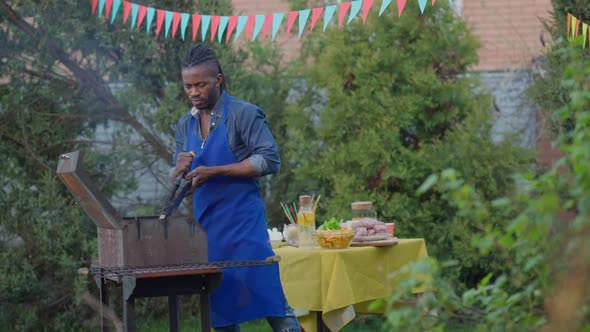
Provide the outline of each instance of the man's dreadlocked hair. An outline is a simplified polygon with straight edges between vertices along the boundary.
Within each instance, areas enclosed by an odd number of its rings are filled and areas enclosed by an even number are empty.
[[[215,53],[211,48],[204,44],[199,44],[199,45],[192,47],[185,56],[182,62],[182,69],[189,68],[198,65],[206,63],[210,63],[216,65],[219,73],[223,75],[223,73],[217,57]],[[221,85],[221,90],[226,90],[225,79],[223,79]]]

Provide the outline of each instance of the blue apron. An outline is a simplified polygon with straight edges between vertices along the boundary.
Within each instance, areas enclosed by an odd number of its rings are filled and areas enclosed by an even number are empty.
[[[207,234],[209,261],[262,260],[274,255],[270,244],[265,217],[265,208],[255,178],[219,176],[212,178],[196,189],[193,195],[194,215]],[[223,277],[219,286],[211,295],[211,318],[213,327],[218,327],[236,324],[265,317],[285,317],[286,301],[280,280],[278,263],[270,266],[259,266],[223,269]],[[231,151],[227,138],[226,120],[231,97],[226,94],[221,124],[211,132],[205,143],[194,134],[195,118],[191,117],[189,131],[188,148],[196,153],[191,169],[201,166],[220,166],[239,162]]]

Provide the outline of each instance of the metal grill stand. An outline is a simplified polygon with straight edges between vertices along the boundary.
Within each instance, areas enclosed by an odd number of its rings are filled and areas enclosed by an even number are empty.
[[[137,331],[136,321],[135,298],[168,296],[169,316],[169,325],[170,331],[180,331],[179,299],[177,295],[184,295],[199,294],[201,321],[201,331],[211,331],[209,295],[218,285],[222,278],[222,267],[199,267],[180,269],[174,265],[167,269],[159,269],[131,268],[120,274],[109,273],[107,269],[92,265],[91,271],[100,290],[103,303],[108,306],[108,289],[110,282],[122,287],[123,305],[123,319],[125,331]]]

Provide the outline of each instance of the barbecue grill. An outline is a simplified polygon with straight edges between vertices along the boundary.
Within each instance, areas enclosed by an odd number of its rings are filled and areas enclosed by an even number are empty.
[[[260,265],[269,265],[278,262],[278,257],[271,257],[262,261],[240,261],[208,262],[207,247],[207,235],[193,216],[169,216],[163,219],[158,216],[122,217],[99,190],[82,168],[82,156],[78,151],[60,155],[57,170],[58,175],[77,199],[79,203],[97,227],[98,251],[98,262],[87,269],[92,275],[99,288],[101,301],[104,305],[108,305],[108,294],[107,289],[110,284],[122,286],[124,327],[126,331],[136,331],[135,299],[143,297],[168,296],[170,331],[179,331],[178,295],[199,294],[202,331],[210,331],[210,312],[209,295],[221,281],[223,268],[235,268]],[[102,316],[101,329],[105,327],[105,317]]]

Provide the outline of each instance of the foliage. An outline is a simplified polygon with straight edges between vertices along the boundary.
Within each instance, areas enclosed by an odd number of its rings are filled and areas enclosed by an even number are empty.
[[[587,0],[552,0],[553,11],[551,21],[544,22],[553,43],[545,45],[548,51],[544,56],[536,58],[537,69],[534,73],[534,83],[528,92],[529,96],[543,109],[549,126],[555,134],[562,130],[570,130],[572,123],[571,119],[562,119],[551,116],[552,111],[564,106],[569,102],[569,91],[561,83],[567,65],[572,62],[573,54],[585,58],[589,58],[588,48],[584,49],[580,44],[566,52],[566,46],[574,43],[567,34],[566,13],[570,13],[585,22],[590,22],[590,7]],[[582,38],[577,38],[580,43]]]
[[[59,330],[81,329],[84,321],[90,318],[84,304],[73,300],[77,290],[76,270],[88,263],[88,258],[96,252],[96,244],[92,239],[95,229],[79,209],[70,208],[72,200],[64,194],[63,186],[50,171],[45,171],[41,177],[25,184],[20,177],[2,177],[0,183],[3,193],[0,198],[0,212],[2,238],[0,245],[0,303],[2,307],[0,315],[0,325],[15,331],[26,330],[42,330],[48,328]],[[14,170],[15,159],[9,158],[0,161],[0,167]]]
[[[562,85],[569,93],[569,103],[554,112],[553,116],[563,119],[574,119],[572,131],[562,133],[557,142],[566,155],[549,171],[536,177],[529,173],[522,176],[529,181],[518,198],[524,202],[524,206],[514,198],[502,197],[486,203],[478,188],[466,183],[455,170],[446,170],[440,174],[440,181],[429,181],[420,190],[427,190],[431,186],[456,205],[462,215],[474,217],[494,213],[497,209],[518,208],[519,214],[505,225],[496,225],[488,228],[486,233],[474,237],[472,242],[485,254],[497,251],[506,253],[508,270],[501,274],[490,274],[476,286],[463,292],[454,289],[446,276],[448,268],[440,267],[436,260],[423,261],[399,273],[431,273],[435,276],[430,287],[436,291],[427,293],[414,307],[402,312],[391,310],[388,322],[393,326],[405,325],[405,330],[420,330],[426,321],[432,331],[442,330],[451,317],[473,320],[475,331],[574,331],[590,329],[590,111],[590,59],[577,56],[574,51],[569,55],[574,61],[566,69]],[[410,283],[390,299],[390,303],[406,298],[415,285]],[[564,212],[568,212],[574,217],[563,219]],[[427,317],[425,313],[438,313]]]
[[[350,213],[342,210],[354,201],[368,200],[374,202],[379,219],[396,222],[396,232],[402,237],[426,237],[431,255],[442,258],[456,257],[461,262],[453,272],[463,283],[474,284],[490,269],[504,269],[494,258],[483,258],[469,244],[470,238],[490,225],[499,224],[514,211],[502,210],[500,214],[490,214],[474,221],[463,218],[438,193],[429,191],[416,198],[415,190],[429,175],[450,167],[459,170],[467,182],[486,190],[480,193],[486,198],[503,196],[514,190],[514,181],[509,177],[513,171],[525,169],[532,155],[515,145],[516,138],[508,137],[503,142],[493,142],[491,138],[490,99],[475,78],[466,74],[468,67],[476,62],[478,44],[464,23],[455,17],[445,2],[432,7],[422,17],[415,3],[408,3],[400,19],[394,10],[387,11],[378,20],[356,21],[343,28],[308,37],[304,52],[314,59],[306,74],[298,103],[291,107],[287,161],[297,165],[293,183],[301,192],[320,191],[325,198],[317,211],[321,218],[350,218]]]

